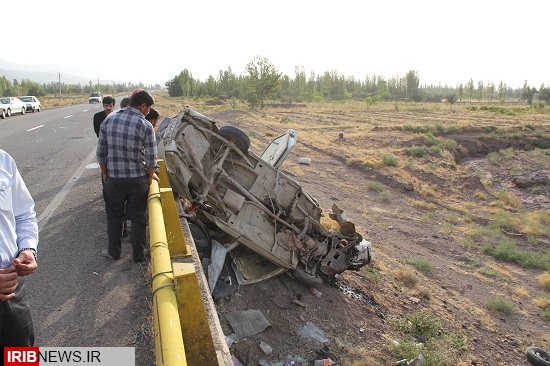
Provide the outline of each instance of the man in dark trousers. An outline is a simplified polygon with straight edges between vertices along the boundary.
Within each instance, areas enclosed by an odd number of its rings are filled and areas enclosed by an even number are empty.
[[[0,150],[0,347],[9,346],[34,346],[34,332],[32,318],[25,286],[24,276],[30,275],[37,269],[36,254],[38,242],[38,230],[34,202],[22,178],[12,157],[6,151]]]
[[[116,101],[115,100],[112,96],[106,96],[103,100],[103,106],[104,110],[94,114],[93,120],[93,124],[94,130],[97,136],[99,137],[99,133],[100,127],[101,124],[110,113],[114,110]]]
[[[134,262],[142,262],[145,258],[146,242],[146,220],[147,198],[149,187],[153,179],[159,181],[155,171],[157,164],[157,151],[154,128],[144,117],[149,113],[154,104],[154,99],[147,91],[143,90],[132,95],[129,107],[117,110],[109,115],[101,124],[97,149],[97,159],[101,169],[104,184],[103,189],[107,217],[108,249],[103,251],[102,255],[110,259],[116,260],[120,258],[121,252],[121,237],[123,221],[125,217],[124,206],[126,201],[128,216],[132,223],[132,228],[130,236],[132,247],[132,255]]]

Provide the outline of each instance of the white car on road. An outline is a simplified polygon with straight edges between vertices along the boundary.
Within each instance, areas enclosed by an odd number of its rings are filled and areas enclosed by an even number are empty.
[[[38,113],[41,109],[41,105],[39,100],[34,96],[22,96],[18,98],[26,104],[26,111],[31,111],[33,112],[38,111]]]
[[[26,111],[26,104],[18,98],[14,97],[2,97],[0,100],[1,109],[0,114],[1,119],[6,117],[4,116],[11,116],[12,113],[20,113],[24,115]]]
[[[89,99],[89,103],[102,103],[102,97],[100,93],[98,92],[92,92],[90,95]]]

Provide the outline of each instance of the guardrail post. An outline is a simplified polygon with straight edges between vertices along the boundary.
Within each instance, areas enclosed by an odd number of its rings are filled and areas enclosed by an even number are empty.
[[[179,314],[181,322],[182,335],[186,345],[186,355],[188,360],[194,365],[219,365],[218,356],[216,352],[216,347],[213,340],[208,319],[196,274],[194,263],[181,263],[173,262],[173,268],[175,281],[176,295],[179,307]]]
[[[178,258],[191,256],[190,246],[186,243],[180,223],[179,216],[174,198],[173,192],[171,188],[160,188],[160,194],[165,228],[170,254],[172,258]]]

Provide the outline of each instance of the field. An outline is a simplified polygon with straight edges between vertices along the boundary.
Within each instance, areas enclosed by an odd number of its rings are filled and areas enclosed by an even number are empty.
[[[253,111],[239,101],[210,106],[202,100],[173,99],[157,92],[156,106],[162,116],[173,117],[185,104],[215,120],[220,124],[237,126],[249,135],[254,152],[261,152],[270,140],[292,127],[298,133],[298,144],[282,168],[318,200],[326,213],[335,201],[374,248],[375,259],[372,265],[355,272],[345,272],[340,280],[319,288],[323,296],[316,298],[305,287],[286,275],[259,284],[241,287],[233,296],[219,300],[217,304],[225,334],[233,332],[222,314],[235,310],[259,309],[273,325],[263,332],[233,344],[230,350],[246,365],[257,365],[262,358],[271,362],[321,358],[320,350],[332,354],[340,365],[390,365],[402,359],[414,359],[421,351],[427,358],[427,365],[526,365],[525,349],[532,345],[550,350],[550,108],[517,104],[462,103],[446,104],[379,103],[370,107],[360,102],[273,106]],[[300,334],[299,329],[303,324],[315,324],[329,340],[328,348]],[[268,357],[259,348],[260,340],[268,343],[275,350]],[[298,164],[298,157],[311,158],[311,165]]]

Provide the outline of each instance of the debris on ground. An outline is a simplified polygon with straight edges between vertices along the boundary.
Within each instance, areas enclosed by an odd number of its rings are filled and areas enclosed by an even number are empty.
[[[236,311],[223,314],[232,327],[238,339],[241,339],[261,332],[272,325],[259,310],[250,309],[252,310]]]

